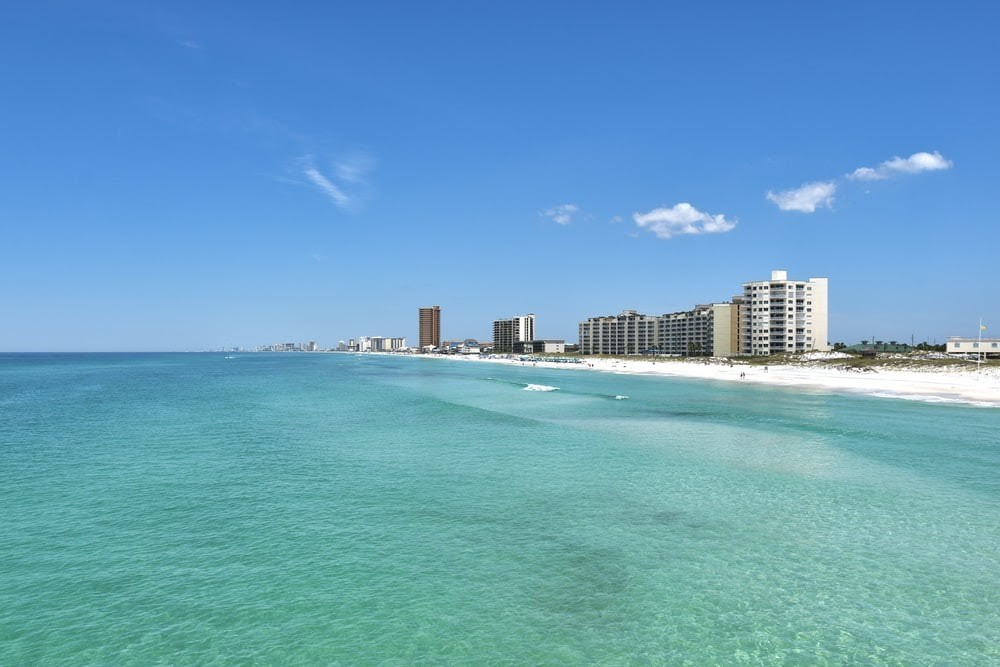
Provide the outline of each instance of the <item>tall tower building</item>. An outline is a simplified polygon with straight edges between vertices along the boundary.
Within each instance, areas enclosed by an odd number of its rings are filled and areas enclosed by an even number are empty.
[[[788,280],[786,271],[774,270],[770,280],[743,283],[743,302],[740,311],[740,352],[745,355],[765,355],[813,351],[828,351],[828,278],[812,278],[807,281]]]
[[[441,340],[440,335],[440,307],[435,305],[431,307],[423,307],[419,308],[419,346],[422,352],[427,347],[440,347]]]
[[[517,316],[509,319],[495,320],[493,324],[493,335],[494,351],[511,353],[515,342],[528,342],[535,339],[535,314],[529,314],[522,316]]]

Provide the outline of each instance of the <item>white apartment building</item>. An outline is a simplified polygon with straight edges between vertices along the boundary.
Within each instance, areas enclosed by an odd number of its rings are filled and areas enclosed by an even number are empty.
[[[536,340],[524,342],[516,342],[513,347],[514,354],[565,354],[565,340],[552,340]]]
[[[362,352],[393,352],[403,350],[406,346],[405,338],[401,337],[363,336],[358,338],[357,351]]]
[[[806,281],[789,280],[785,270],[774,270],[769,280],[744,283],[739,327],[740,331],[740,353],[746,355],[766,355],[813,351],[828,351],[828,278],[811,278]]]
[[[535,316],[534,313],[507,319],[495,320],[493,324],[493,351],[511,353],[516,342],[527,342],[535,339]]]

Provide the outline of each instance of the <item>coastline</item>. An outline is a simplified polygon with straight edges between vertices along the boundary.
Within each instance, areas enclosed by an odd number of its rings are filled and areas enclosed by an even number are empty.
[[[643,359],[582,357],[580,363],[563,363],[541,360],[523,361],[516,357],[442,356],[432,355],[430,357],[482,363],[497,363],[567,370],[582,370],[623,374],[674,377],[817,390],[833,393],[866,395],[872,397],[914,400],[931,403],[959,403],[982,407],[1000,407],[1000,368],[973,369],[963,370],[956,361],[955,366],[898,369],[882,367],[861,371],[829,366],[784,364],[761,366],[719,359],[676,359],[652,361]]]

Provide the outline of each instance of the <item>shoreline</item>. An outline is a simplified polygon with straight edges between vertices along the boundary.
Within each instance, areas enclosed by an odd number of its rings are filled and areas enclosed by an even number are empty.
[[[420,355],[427,357],[482,363],[498,363],[554,369],[591,371],[635,375],[685,378],[815,390],[843,394],[857,394],[880,398],[890,398],[935,403],[965,404],[980,407],[1000,407],[1000,369],[990,368],[981,371],[946,368],[906,369],[874,368],[869,371],[853,371],[842,368],[813,365],[790,365],[784,364],[761,366],[718,360],[700,360],[678,359],[651,361],[642,359],[581,357],[581,363],[567,363],[544,361],[523,361],[515,357],[496,357]]]

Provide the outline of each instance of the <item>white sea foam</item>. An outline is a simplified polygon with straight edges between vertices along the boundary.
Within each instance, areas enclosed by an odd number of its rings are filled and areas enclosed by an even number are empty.
[[[874,392],[870,395],[874,397],[924,402],[929,403],[945,404],[966,405],[976,407],[997,407],[996,403],[959,397],[953,397],[923,394],[915,394],[884,392]]]
[[[551,386],[538,384],[529,384],[524,387],[524,391],[537,391],[546,392],[558,390],[558,387]]]

